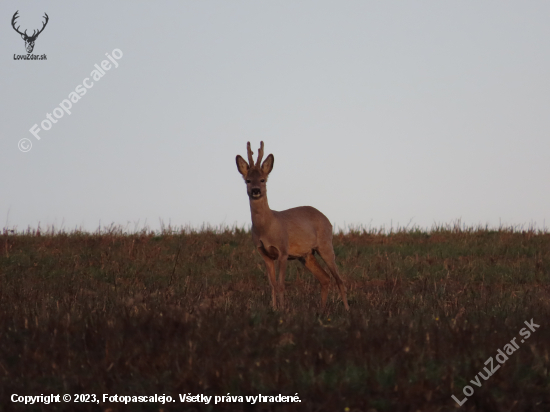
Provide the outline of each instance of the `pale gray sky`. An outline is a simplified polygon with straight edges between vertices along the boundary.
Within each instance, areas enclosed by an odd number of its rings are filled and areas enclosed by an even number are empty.
[[[269,204],[275,211],[302,205],[314,205],[339,227],[349,224],[379,226],[415,224],[424,227],[460,219],[467,224],[543,225],[550,220],[550,23],[550,4],[546,1],[428,1],[392,2],[370,1],[269,1],[222,1],[94,2],[4,1],[0,3],[1,114],[0,165],[0,220],[11,227],[61,226],[94,230],[100,225],[145,223],[158,229],[159,219],[177,225],[249,224],[250,216],[245,186],[235,166],[235,155],[245,156],[248,139],[256,152],[261,139],[276,161],[268,186]],[[118,68],[112,68],[48,131],[40,131],[38,141],[28,130],[41,122],[116,48],[123,52]],[[24,42],[11,26],[11,18],[19,10],[18,25],[30,32],[41,27],[43,12],[49,13],[49,23],[36,40],[34,55],[47,54],[47,61],[14,61],[14,54],[26,54]],[[18,150],[18,142],[25,137],[34,145],[27,154]]]

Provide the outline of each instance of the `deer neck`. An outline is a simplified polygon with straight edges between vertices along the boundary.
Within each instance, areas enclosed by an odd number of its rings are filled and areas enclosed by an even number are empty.
[[[272,210],[269,207],[269,206],[266,194],[259,199],[256,200],[250,199],[250,204],[252,223],[255,228],[260,229],[264,227],[268,227],[274,218]]]

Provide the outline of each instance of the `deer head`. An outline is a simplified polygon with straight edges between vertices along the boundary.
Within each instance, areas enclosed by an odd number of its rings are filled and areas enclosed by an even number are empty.
[[[262,164],[264,144],[262,140],[258,153],[258,157],[255,164],[253,160],[253,153],[251,149],[250,142],[247,143],[248,158],[249,162],[248,163],[239,155],[236,156],[236,162],[238,170],[241,174],[246,182],[248,195],[251,200],[256,200],[266,196],[266,186],[268,175],[272,171],[274,162],[274,157],[271,153]]]
[[[15,27],[16,20],[19,16],[18,15],[18,10],[17,12],[13,15],[12,22],[12,26],[17,33],[19,33],[25,42],[25,46],[28,53],[32,53],[34,47],[35,41],[39,34],[43,31],[47,24],[49,20],[48,14],[44,13],[45,21],[42,28],[38,32],[34,30],[32,35],[30,36],[27,35],[27,29],[24,33],[18,30],[20,26]]]

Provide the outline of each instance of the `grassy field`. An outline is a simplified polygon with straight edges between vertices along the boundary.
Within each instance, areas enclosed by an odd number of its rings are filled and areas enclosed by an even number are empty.
[[[351,312],[347,314],[333,284],[325,313],[319,315],[320,289],[316,279],[297,262],[290,262],[286,285],[286,310],[274,312],[271,308],[271,292],[261,259],[254,249],[249,232],[238,230],[123,234],[115,230],[97,233],[0,234],[0,410],[108,410],[157,411],[161,410],[302,411],[550,411],[550,234],[532,231],[444,228],[425,232],[416,230],[388,233],[357,231],[335,235],[334,246],[340,270],[347,283]],[[143,396],[172,395],[176,403],[63,403],[25,405],[10,401],[12,395],[82,394]],[[298,396],[301,403],[246,402],[215,403],[215,396]],[[486,360],[497,355],[515,337],[518,347],[501,366],[486,380],[476,375],[492,369]],[[214,396],[209,403],[180,403],[179,394]],[[522,344],[520,332],[531,319],[540,326]],[[459,409],[452,395],[462,402],[466,384],[474,391]],[[481,386],[469,382],[477,377]]]

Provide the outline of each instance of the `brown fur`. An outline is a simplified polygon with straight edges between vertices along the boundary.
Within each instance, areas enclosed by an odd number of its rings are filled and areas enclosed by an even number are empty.
[[[236,158],[237,167],[246,182],[252,217],[252,235],[253,241],[258,251],[264,260],[272,290],[272,306],[277,309],[277,299],[281,308],[284,306],[284,279],[288,260],[297,259],[305,265],[321,283],[321,308],[325,308],[330,281],[330,277],[317,261],[313,255],[316,251],[326,263],[338,286],[345,308],[349,310],[346,293],[346,288],[340,276],[336,265],[332,242],[332,225],[325,215],[313,207],[307,206],[298,207],[282,211],[274,211],[269,208],[266,189],[267,178],[273,168],[274,158],[271,153],[261,164],[263,153],[263,141],[260,148],[257,163],[254,163],[249,141],[247,147],[249,164],[238,154]],[[279,261],[279,277],[277,282],[275,270],[275,261]]]

